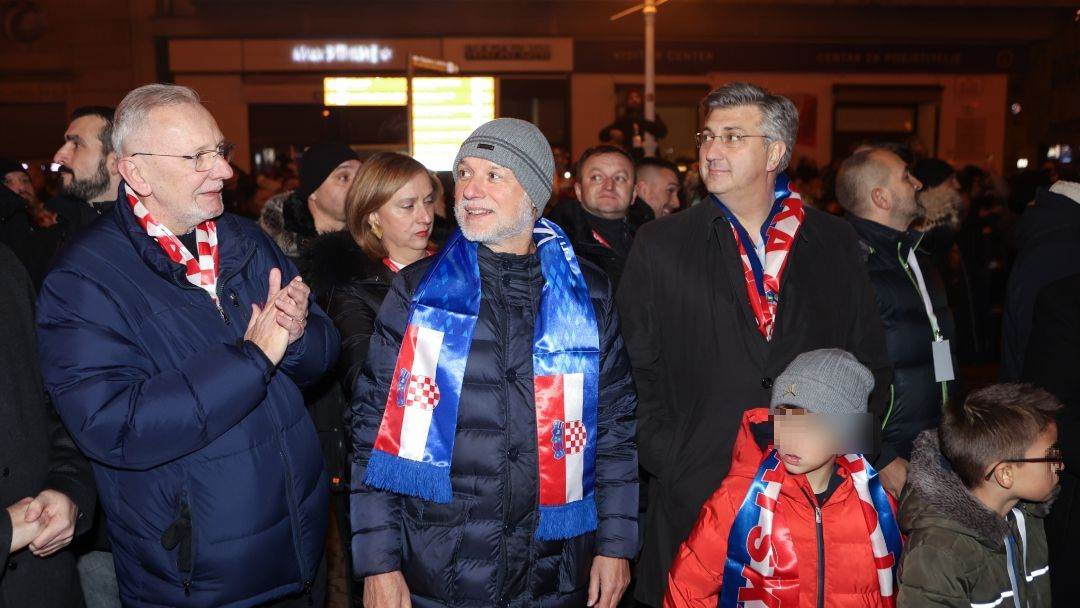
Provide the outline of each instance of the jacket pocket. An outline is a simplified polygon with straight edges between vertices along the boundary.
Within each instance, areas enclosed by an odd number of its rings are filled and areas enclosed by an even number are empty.
[[[189,597],[191,593],[194,565],[194,535],[189,501],[186,491],[181,491],[178,500],[178,513],[177,517],[161,536],[161,545],[168,551],[176,551],[176,566],[179,573],[185,596]]]
[[[433,503],[412,498],[404,498],[403,513],[404,541],[403,571],[410,590],[419,595],[435,598],[452,604],[458,577],[457,557],[460,551],[472,504],[472,497],[455,493],[453,501],[448,504]]]

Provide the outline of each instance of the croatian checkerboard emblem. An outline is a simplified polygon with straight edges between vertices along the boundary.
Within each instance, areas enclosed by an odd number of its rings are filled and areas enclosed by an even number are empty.
[[[554,457],[561,460],[564,456],[582,453],[587,442],[587,431],[582,421],[578,420],[564,421],[555,419],[552,430],[552,441],[554,448]]]
[[[440,391],[434,379],[428,376],[411,374],[406,370],[402,369],[398,381],[398,406],[412,407],[424,410],[433,410],[439,403],[441,396]]]

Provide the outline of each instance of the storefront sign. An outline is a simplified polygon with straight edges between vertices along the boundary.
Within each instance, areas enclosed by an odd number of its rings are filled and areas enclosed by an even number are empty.
[[[459,64],[464,71],[481,72],[568,72],[573,70],[573,41],[569,38],[517,38],[503,39],[481,38],[449,38],[443,40],[443,54],[445,58]]]
[[[491,77],[417,77],[412,79],[412,106],[411,110],[412,146],[412,156],[434,172],[452,170],[452,163],[461,144],[475,128],[495,118],[495,79]]]
[[[660,41],[656,49],[656,70],[658,74],[698,74],[727,71],[767,71],[989,73],[1014,71],[1018,68],[1018,54],[1013,48],[988,45],[869,45],[790,43],[721,43]],[[639,41],[621,41],[579,40],[574,45],[575,71],[599,73],[637,73],[643,71],[644,51]]]
[[[341,43],[329,43],[321,45],[298,44],[292,47],[291,55],[292,61],[296,63],[313,63],[317,64],[334,63],[369,64],[376,65],[389,63],[392,59],[394,54],[391,48],[374,43],[357,45]]]

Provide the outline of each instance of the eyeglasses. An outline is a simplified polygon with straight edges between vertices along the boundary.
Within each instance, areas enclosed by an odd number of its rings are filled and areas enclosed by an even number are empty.
[[[181,155],[150,153],[139,152],[130,154],[129,156],[138,156],[142,155],[149,156],[180,158],[194,161],[194,170],[200,172],[205,172],[210,170],[213,166],[214,161],[219,157],[223,158],[226,162],[230,162],[236,145],[227,141],[222,143],[214,149],[210,150],[199,151],[193,155]]]
[[[998,466],[1005,463],[1039,463],[1044,462],[1052,464],[1052,468],[1057,472],[1064,468],[1063,457],[1061,449],[1057,447],[1052,447],[1047,450],[1046,456],[1041,458],[1032,458],[1004,459],[995,464],[985,476],[983,480],[989,481]]]
[[[722,143],[726,148],[733,149],[738,148],[744,139],[751,138],[762,138],[769,139],[764,135],[752,135],[733,133],[716,134],[709,132],[699,132],[695,134],[695,142],[699,148],[707,144],[711,144],[715,141]]]

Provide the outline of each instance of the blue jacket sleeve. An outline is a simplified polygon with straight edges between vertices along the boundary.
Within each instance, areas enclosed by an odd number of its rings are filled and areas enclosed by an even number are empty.
[[[597,504],[599,523],[596,541],[596,553],[603,556],[631,559],[637,555],[639,541],[637,516],[638,512],[639,492],[635,413],[637,402],[629,358],[621,335],[619,317],[612,298],[609,294],[603,301],[602,309],[597,311],[601,334],[600,387],[598,406],[598,433],[596,475]]]
[[[400,570],[402,555],[402,498],[397,495],[363,485],[367,465],[381,422],[392,376],[408,319],[410,299],[406,294],[403,277],[400,273],[393,282],[376,319],[366,361],[355,383],[351,405],[351,436],[353,449],[351,479],[351,508],[353,571],[356,578]]]
[[[39,350],[45,383],[58,413],[81,450],[91,458],[116,468],[149,469],[201,449],[232,427],[264,400],[273,368],[253,343],[215,345],[203,350],[172,369],[160,369],[140,344],[123,310],[103,287],[70,271],[52,271],[43,285],[37,312]]]
[[[316,304],[313,293],[309,297],[309,312],[304,334],[295,342],[288,347],[278,369],[288,375],[301,389],[315,382],[334,366],[340,352],[340,336],[332,322],[322,309]],[[275,258],[272,263],[282,272],[282,286],[286,285],[300,274],[295,266],[268,238],[263,235],[270,250],[274,252]],[[269,268],[266,269],[266,279],[268,282]]]

